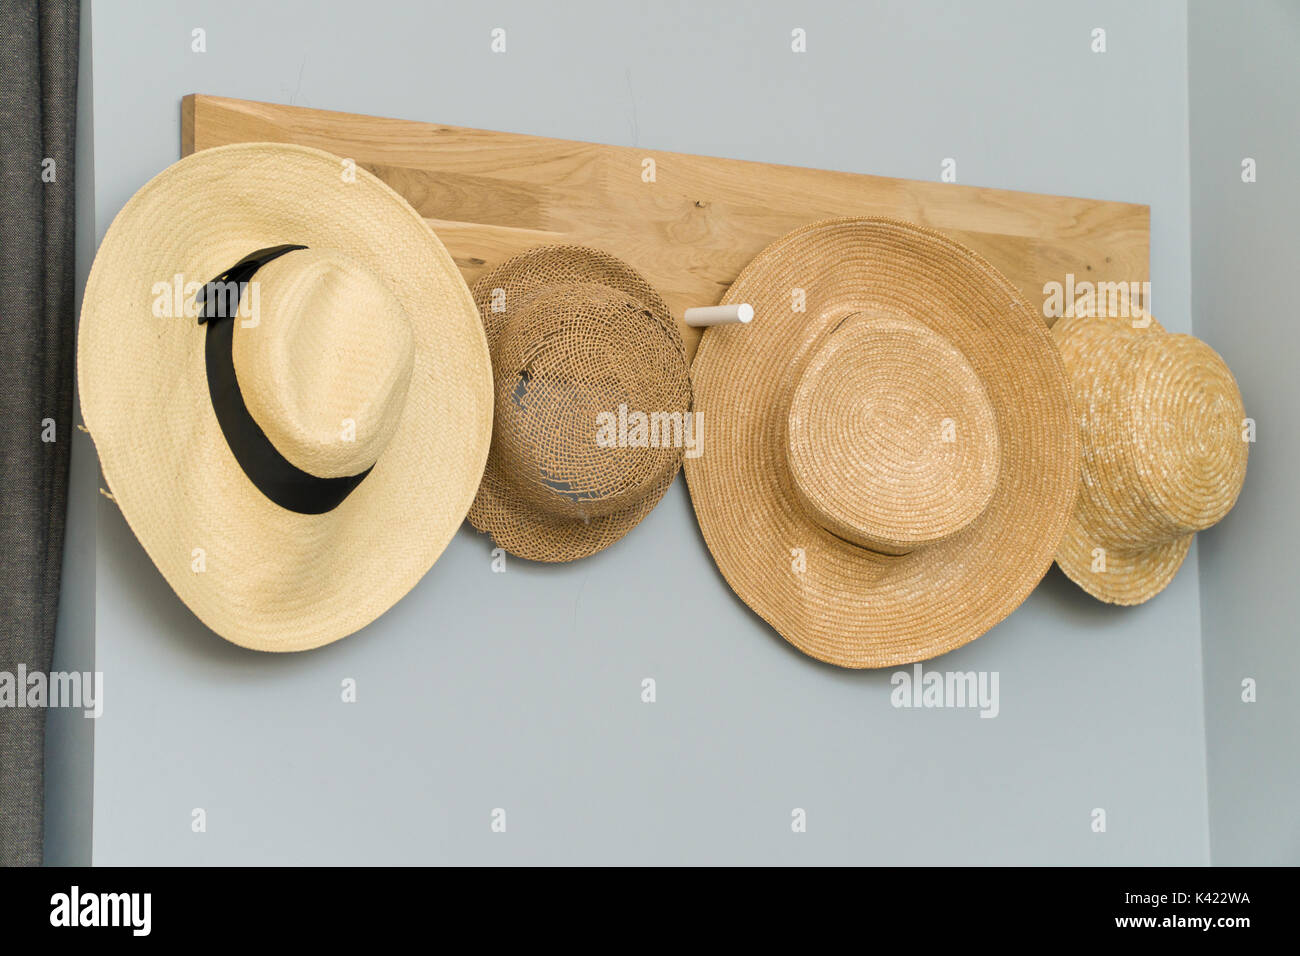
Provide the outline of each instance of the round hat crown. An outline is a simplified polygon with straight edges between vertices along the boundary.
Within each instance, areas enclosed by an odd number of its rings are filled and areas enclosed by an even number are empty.
[[[691,391],[681,346],[659,316],[626,293],[595,283],[569,283],[544,287],[522,301],[509,302],[509,315],[493,347],[496,407],[492,450],[514,492],[539,512],[560,518],[583,519],[608,515],[636,505],[679,467]]]
[[[1245,412],[1236,382],[1226,364],[1209,345],[1189,335],[1133,331],[1111,323],[1104,334],[1093,337],[1086,367],[1073,369],[1084,412],[1084,483],[1082,505],[1096,542],[1121,547],[1147,547],[1169,542],[1215,525],[1233,507],[1244,481],[1248,447],[1241,435]],[[1107,320],[1083,319],[1089,323]]]
[[[393,291],[363,265],[337,252],[305,249],[290,252],[260,267],[244,292],[241,316],[235,318],[232,353],[241,394],[250,414],[283,457],[303,471],[325,479],[358,474],[373,466],[399,423],[413,370],[414,340],[410,320]]]
[[[856,312],[841,320],[815,344],[791,395],[787,436],[788,464],[794,490],[801,505],[823,528],[850,542],[884,554],[903,554],[958,533],[984,511],[998,484],[1000,449],[995,412],[980,378],[956,346],[918,320]]]

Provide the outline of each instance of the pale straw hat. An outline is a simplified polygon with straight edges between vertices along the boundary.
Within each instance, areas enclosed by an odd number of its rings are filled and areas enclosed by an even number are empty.
[[[749,325],[707,329],[691,368],[697,408],[708,426],[704,455],[685,463],[687,480],[703,536],[723,576],[741,599],[800,650],[823,661],[854,668],[893,666],[935,657],[981,635],[1017,607],[1049,568],[1074,503],[1080,454],[1065,374],[1046,326],[1008,280],[974,252],[930,229],[886,219],[838,219],[808,225],[771,244],[742,272],[722,301],[751,303],[756,316]]]
[[[468,516],[471,523],[508,552],[538,562],[565,562],[597,553],[625,535],[653,509],[677,475],[692,425],[689,369],[680,333],[660,295],[632,267],[598,250],[575,246],[546,246],[516,256],[480,278],[473,287],[491,351],[496,394],[492,446],[481,488]]]
[[[1238,387],[1228,367],[1211,347],[1192,336],[1167,333],[1148,313],[1136,317],[1080,316],[1062,319],[1052,328],[1072,386],[1082,440],[1082,474],[1079,499],[1056,558],[1064,573],[1092,596],[1109,603],[1131,605],[1144,602],[1166,587],[1184,561],[1196,532],[1214,525],[1234,506],[1244,481],[1249,443],[1243,439],[1245,413]]]
[[[320,150],[276,144],[243,144],[205,150],[174,164],[143,186],[118,214],[99,248],[85,291],[78,342],[80,403],[112,496],[151,559],[186,605],[216,633],[241,646],[268,651],[303,650],[343,638],[382,614],[412,588],[440,555],[467,512],[483,469],[491,432],[491,375],[486,343],[469,290],[440,241],[410,205],[374,176]]]

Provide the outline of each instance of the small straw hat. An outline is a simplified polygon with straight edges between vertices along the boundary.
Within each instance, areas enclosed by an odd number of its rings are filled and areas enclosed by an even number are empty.
[[[751,303],[756,314],[749,326],[719,326],[706,330],[692,367],[697,409],[709,427],[704,455],[686,462],[687,481],[703,535],[723,576],[740,597],[792,644],[813,657],[847,668],[888,667],[931,658],[979,637],[1018,606],[1050,566],[1075,498],[1080,456],[1066,378],[1048,329],[1010,282],[974,252],[932,230],[887,219],[837,219],[805,226],[768,246],[740,275],[722,301]]]
[[[1055,560],[1065,574],[1092,596],[1110,603],[1130,606],[1148,600],[1167,586],[1185,559],[1196,531],[1208,528],[1223,518],[1235,503],[1244,481],[1249,444],[1242,437],[1245,413],[1237,383],[1225,363],[1211,347],[1190,335],[1168,333],[1146,313],[1136,319],[1088,315],[1061,319],[1052,329],[1070,379],[1082,437],[1082,477],[1077,504]]]
[[[679,331],[660,295],[630,266],[598,250],[575,246],[546,246],[516,256],[480,278],[473,288],[492,356],[496,408],[491,449],[482,485],[468,516],[471,523],[509,553],[538,562],[565,562],[599,552],[627,534],[653,509],[676,477],[686,444],[694,438],[688,363]]]
[[[377,618],[414,586],[440,555],[467,513],[483,469],[491,434],[491,375],[486,343],[469,290],[444,247],[422,218],[382,181],[326,152],[297,146],[253,143],[203,150],[173,165],[142,187],[116,217],[99,248],[85,292],[77,344],[82,415],[96,446],[110,493],[151,559],[184,603],[217,634],[241,646],[268,651],[304,650],[342,638]]]

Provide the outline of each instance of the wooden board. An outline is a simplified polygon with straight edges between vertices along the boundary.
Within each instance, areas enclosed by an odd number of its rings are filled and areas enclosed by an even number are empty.
[[[1149,277],[1149,210],[1147,206],[777,165],[555,139],[190,94],[182,106],[182,153],[243,141],[274,141],[314,146],[354,160],[401,193],[433,226],[470,282],[501,261],[535,245],[566,242],[600,247],[634,265],[661,291],[679,321],[685,307],[715,304],[743,267],[768,243],[800,225],[828,217],[854,215],[890,216],[929,225],[974,248],[1005,273],[1037,309],[1042,307],[1044,283],[1067,281],[1145,282]],[[655,161],[655,182],[643,181],[643,160]],[[700,333],[683,329],[692,355]]]

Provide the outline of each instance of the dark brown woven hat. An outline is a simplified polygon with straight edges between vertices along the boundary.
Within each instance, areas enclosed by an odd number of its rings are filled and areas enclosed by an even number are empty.
[[[492,443],[484,479],[469,514],[470,523],[512,554],[536,561],[565,562],[597,553],[628,533],[651,511],[677,476],[690,427],[691,389],[686,355],[680,333],[661,297],[633,268],[601,251],[578,246],[547,246],[524,252],[481,277],[473,289],[491,351],[496,396]]]

